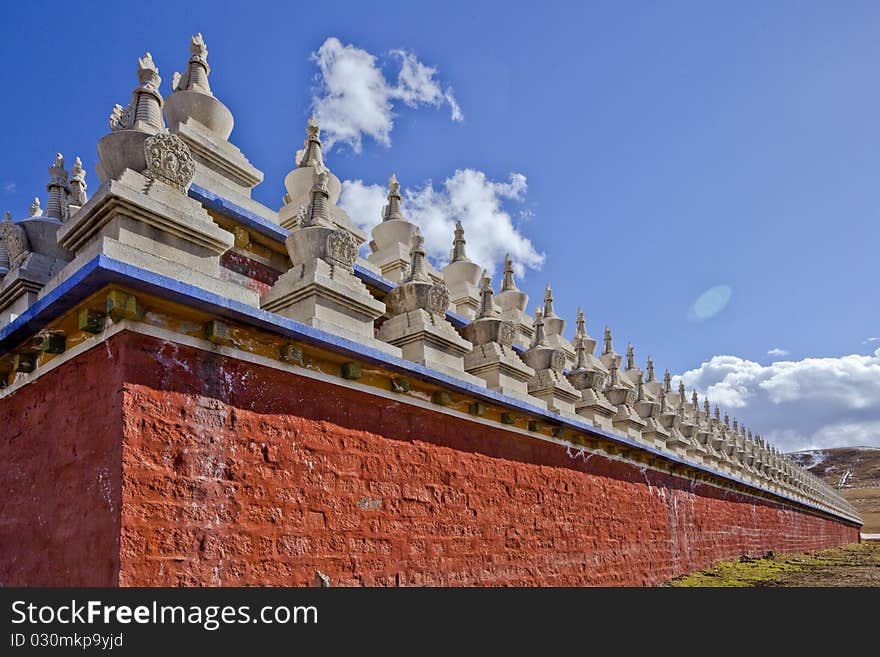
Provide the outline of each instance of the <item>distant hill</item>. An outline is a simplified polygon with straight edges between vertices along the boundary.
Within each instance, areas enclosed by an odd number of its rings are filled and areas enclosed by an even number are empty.
[[[865,523],[862,533],[880,533],[880,448],[870,447],[847,447],[793,452],[788,454],[795,462],[804,467],[833,487],[857,508]]]

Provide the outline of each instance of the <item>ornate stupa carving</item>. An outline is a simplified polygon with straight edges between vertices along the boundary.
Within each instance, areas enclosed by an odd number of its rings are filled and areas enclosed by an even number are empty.
[[[640,439],[648,444],[659,447],[665,447],[670,434],[665,428],[661,419],[661,414],[665,412],[665,396],[661,393],[659,402],[649,398],[646,394],[642,373],[639,369],[636,373],[636,398],[632,405],[638,415],[646,425],[641,428]]]
[[[392,174],[389,179],[387,202],[382,211],[382,221],[372,228],[370,247],[371,252],[365,260],[378,269],[382,276],[396,283],[406,280],[409,273],[412,242],[419,230],[418,226],[407,219],[402,208],[401,188],[396,176]],[[444,280],[442,275],[426,260],[423,265],[427,274],[432,281],[437,282]],[[477,266],[477,277],[481,270]]]
[[[494,300],[501,313],[502,318],[512,322],[517,330],[514,344],[524,349],[529,347],[533,341],[534,331],[533,320],[526,311],[529,297],[526,293],[518,289],[515,282],[513,263],[508,253],[505,257],[503,280],[500,292],[496,294]]]
[[[278,216],[266,207],[251,200],[252,189],[263,180],[263,173],[254,167],[236,146],[228,141],[234,126],[234,118],[231,112],[212,92],[209,81],[210,67],[208,63],[208,50],[200,32],[191,38],[189,59],[183,74],[175,73],[172,82],[172,93],[165,99],[164,114],[170,131],[180,137],[189,147],[196,165],[194,183],[202,187],[219,190],[236,202],[276,222]]]
[[[564,335],[566,321],[558,316],[555,311],[554,304],[554,298],[551,286],[547,284],[545,291],[543,314],[544,328],[548,345],[560,349],[566,354],[566,367],[569,368],[574,365],[576,355],[574,346]]]
[[[146,157],[144,153],[146,139],[164,129],[162,114],[163,99],[159,90],[161,79],[149,51],[142,58],[138,59],[138,85],[132,93],[130,103],[124,108],[118,104],[114,106],[109,122],[111,132],[100,139],[97,146],[99,161],[96,167],[96,172],[101,183],[117,179],[128,169],[139,173],[147,169]]]
[[[516,330],[512,322],[501,319],[494,304],[490,277],[483,272],[482,283],[480,291],[481,303],[477,317],[462,329],[463,336],[473,345],[473,349],[464,356],[464,370],[485,380],[489,388],[510,396],[525,400],[534,405],[546,408],[545,402],[529,395],[528,384],[536,372],[523,362],[512,348]]]
[[[612,419],[612,425],[614,429],[634,439],[640,439],[642,429],[647,425],[631,405],[635,400],[635,393],[633,389],[623,384],[619,377],[618,361],[614,359],[609,359],[611,364],[609,368],[609,376],[602,393],[610,403],[616,407],[617,412]],[[610,348],[610,333],[606,329],[606,349]]]
[[[1,270],[3,278],[0,282],[0,326],[20,314],[37,299],[44,286],[63,269],[72,258],[71,254],[58,243],[57,231],[70,216],[68,176],[63,157],[59,152],[48,169],[49,179],[47,186],[48,198],[45,212],[41,206],[40,199],[35,197],[28,217],[15,222],[7,211],[0,228],[0,254],[5,253],[6,271]]]
[[[112,131],[98,142],[101,186],[58,230],[58,243],[76,257],[61,274],[74,270],[99,254],[146,269],[175,280],[179,280],[255,307],[260,303],[258,291],[227,281],[219,259],[234,243],[233,235],[217,226],[201,203],[189,197],[187,193],[197,168],[188,145],[177,135],[163,129],[158,72],[150,57],[139,60],[139,86],[133,93],[129,109],[116,111],[120,118],[111,122]]]
[[[587,334],[583,311],[579,308],[577,316],[577,324],[574,342],[576,353],[575,366],[565,375],[572,386],[580,392],[581,398],[575,405],[575,412],[588,419],[601,428],[608,430],[612,430],[612,418],[617,414],[617,408],[608,401],[602,393],[608,371],[602,362],[594,356],[596,341]]]
[[[333,226],[349,233],[358,247],[366,242],[366,233],[354,223],[345,211],[337,205],[341,191],[341,183],[324,162],[319,126],[315,118],[311,117],[307,122],[304,146],[295,156],[296,167],[287,174],[284,181],[285,190],[284,204],[278,212],[279,223],[287,229],[294,230],[302,223],[307,215],[306,210],[311,201],[311,190],[316,175],[326,174],[326,185],[328,196],[328,217]]]
[[[542,308],[536,308],[534,323],[534,335],[531,347],[523,353],[522,358],[525,363],[534,370],[535,374],[529,382],[528,387],[529,394],[546,402],[549,410],[563,414],[575,415],[575,404],[582,396],[564,376],[566,361],[565,353],[560,349],[552,346],[548,343],[544,329]]]
[[[476,317],[480,309],[480,303],[481,293],[479,287],[482,268],[467,257],[465,249],[466,240],[461,222],[456,222],[453,246],[450,256],[450,262],[442,270],[442,276],[450,291],[451,304],[456,313],[468,319]]]
[[[405,280],[389,292],[386,298],[388,318],[379,329],[378,338],[398,347],[402,350],[404,358],[435,369],[457,378],[466,380],[480,386],[487,385],[484,380],[465,372],[463,357],[474,348],[472,343],[462,338],[445,317],[449,304],[449,291],[444,282],[434,282],[428,274],[422,234],[417,231],[413,237],[409,272]]]
[[[350,233],[337,227],[332,219],[328,171],[324,170],[315,174],[309,204],[296,228],[291,231],[285,242],[292,266],[262,298],[261,307],[267,310],[353,340],[361,342],[395,355],[400,355],[400,350],[374,338],[374,321],[385,313],[385,304],[373,297],[364,285],[353,273],[353,266],[357,259],[357,245]]]

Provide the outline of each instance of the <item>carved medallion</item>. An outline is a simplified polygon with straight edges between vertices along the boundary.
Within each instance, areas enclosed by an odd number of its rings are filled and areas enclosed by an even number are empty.
[[[147,168],[144,174],[147,178],[164,182],[185,193],[195,173],[195,164],[188,147],[180,138],[165,131],[147,138],[144,143],[144,150],[147,164]]]
[[[428,297],[427,310],[433,314],[441,315],[445,315],[450,303],[450,295],[447,286],[443,282],[432,285],[428,293]]]
[[[512,347],[516,336],[516,329],[514,323],[510,321],[502,321],[499,327],[498,336],[498,343],[505,347]]]
[[[353,266],[357,259],[358,249],[353,237],[346,231],[341,229],[334,231],[327,236],[326,245],[326,252],[328,260],[334,265],[343,267],[351,273],[353,270]]]
[[[5,248],[9,262],[9,270],[12,271],[18,268],[25,260],[30,252],[30,248],[26,233],[22,227],[17,225],[12,222],[10,214],[7,212],[2,223],[0,223],[0,238]]]

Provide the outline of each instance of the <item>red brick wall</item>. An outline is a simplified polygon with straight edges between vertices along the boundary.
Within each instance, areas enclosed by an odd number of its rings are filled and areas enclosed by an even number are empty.
[[[114,339],[115,367],[122,372],[121,414],[122,428],[122,508],[118,582],[124,585],[276,584],[305,585],[314,583],[317,570],[331,577],[331,584],[406,585],[650,584],[732,557],[774,551],[812,550],[858,540],[857,528],[600,457],[574,458],[562,447],[274,370],[127,333]],[[0,563],[11,558],[3,542]]]
[[[122,374],[114,347],[102,345],[42,377],[39,381],[0,401],[0,586],[115,585],[118,579],[121,494]]]

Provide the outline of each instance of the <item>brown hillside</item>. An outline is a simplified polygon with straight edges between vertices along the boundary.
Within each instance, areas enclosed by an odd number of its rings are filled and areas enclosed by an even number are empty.
[[[862,533],[880,534],[880,448],[870,447],[848,447],[794,452],[789,455],[796,462],[837,489],[847,500],[857,508],[865,523]]]

